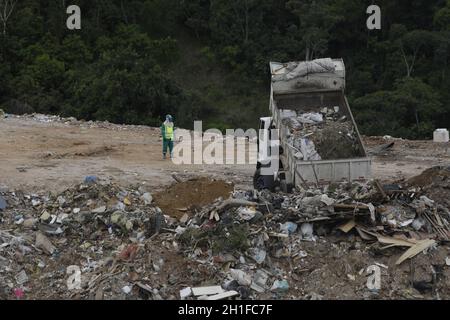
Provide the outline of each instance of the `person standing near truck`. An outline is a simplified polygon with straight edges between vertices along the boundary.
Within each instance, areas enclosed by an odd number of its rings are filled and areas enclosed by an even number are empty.
[[[170,158],[172,159],[173,155],[174,137],[174,126],[173,119],[171,115],[166,115],[166,119],[164,123],[161,126],[161,133],[163,141],[163,159],[167,159],[166,158],[167,149],[169,149]]]

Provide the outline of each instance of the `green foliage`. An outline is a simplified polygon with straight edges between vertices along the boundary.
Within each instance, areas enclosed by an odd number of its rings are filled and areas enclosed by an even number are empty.
[[[249,230],[248,229],[248,225],[230,224],[219,224],[216,226],[207,230],[203,230],[200,228],[188,228],[184,233],[180,235],[179,240],[184,246],[190,250],[194,250],[197,248],[201,248],[205,250],[211,249],[214,255],[223,253],[247,250],[249,246],[248,241]]]
[[[205,128],[214,127],[222,129],[255,127],[259,117],[268,115],[269,80],[268,62],[299,60],[327,57],[344,58],[347,70],[347,91],[353,111],[363,134],[380,135],[389,134],[412,138],[428,137],[435,127],[448,127],[450,118],[450,0],[426,1],[376,1],[382,9],[382,31],[367,31],[365,10],[373,1],[365,0],[124,0],[99,1],[74,0],[82,9],[82,31],[70,31],[65,28],[67,3],[63,1],[21,0],[17,5],[8,22],[6,35],[0,35],[0,104],[11,112],[45,112],[124,123],[141,123],[157,125],[168,112],[175,115],[178,126],[192,127],[193,120],[205,120]]]
[[[421,80],[416,78],[406,78],[397,82],[395,86],[395,90],[389,91],[378,91],[355,100],[353,104],[355,111],[357,115],[356,119],[362,131],[370,135],[375,135],[382,131],[385,134],[402,136],[406,138],[416,138],[429,136],[433,127],[432,123],[437,120],[438,116],[444,112],[442,104],[436,91],[430,86],[426,84]]]

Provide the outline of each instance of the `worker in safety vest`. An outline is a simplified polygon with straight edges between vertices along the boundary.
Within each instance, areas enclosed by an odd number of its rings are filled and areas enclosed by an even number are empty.
[[[174,130],[174,126],[173,119],[171,115],[167,115],[166,118],[165,122],[161,125],[161,133],[163,140],[163,159],[166,159],[167,148],[169,148],[170,156],[171,159],[173,156],[173,152]]]

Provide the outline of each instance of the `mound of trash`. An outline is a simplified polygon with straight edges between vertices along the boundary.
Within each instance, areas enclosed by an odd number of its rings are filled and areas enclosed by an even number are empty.
[[[374,258],[367,254],[375,247],[379,255],[396,256],[393,264],[394,272],[399,272],[398,279],[392,280],[391,286],[408,286],[408,280],[400,271],[405,262],[428,250],[429,259],[439,260],[434,264],[443,266],[450,261],[441,257],[445,249],[438,249],[438,244],[449,240],[450,232],[448,211],[424,195],[407,191],[389,190],[389,186],[381,186],[376,180],[365,183],[340,183],[328,186],[305,189],[292,194],[272,193],[268,191],[236,191],[230,199],[217,201],[206,207],[191,219],[177,227],[177,237],[189,259],[222,265],[224,280],[213,295],[239,296],[244,299],[255,298],[298,297],[299,288],[295,285],[302,270],[311,272],[308,262],[310,255],[316,264],[317,254],[327,246],[322,243],[337,236],[358,237],[358,265],[363,265]],[[181,295],[208,300],[208,294],[199,296],[187,287]],[[340,254],[354,256],[347,248],[339,250]],[[324,285],[330,283],[330,279],[320,279]],[[352,282],[358,275],[347,274]],[[334,255],[325,251],[322,255]],[[446,287],[445,280],[439,286]],[[338,293],[334,298],[343,298]],[[302,298],[309,298],[306,293]],[[384,268],[389,268],[378,262]]]
[[[144,185],[126,188],[93,176],[59,194],[28,194],[18,191],[1,191],[0,196],[0,299],[63,298],[68,299],[311,299],[450,298],[450,260],[447,246],[450,234],[450,216],[448,208],[428,196],[428,191],[415,186],[381,185],[377,180],[351,183],[345,182],[324,186],[304,188],[290,194],[250,190],[234,190],[228,198],[227,193],[233,187],[227,183],[201,179],[181,181],[165,191],[171,195],[191,187],[193,193],[204,192],[194,186],[218,183],[224,188],[215,200],[212,196],[193,199],[204,201],[177,218],[158,205]],[[381,287],[368,286],[367,276],[376,268],[383,278]],[[79,282],[73,280],[76,274],[80,275]]]
[[[363,152],[360,145],[355,128],[350,119],[340,111],[339,106],[321,108],[320,112],[303,112],[291,110],[283,110],[283,118],[282,123],[287,127],[289,132],[288,143],[298,151],[294,154],[297,159],[306,161],[310,160],[314,161],[321,160],[344,159],[363,156]]]
[[[136,132],[148,130],[149,127],[144,125],[118,124],[111,123],[107,120],[103,121],[95,121],[91,120],[77,119],[74,117],[62,117],[58,115],[51,115],[36,113],[30,114],[24,114],[20,115],[10,114],[3,114],[9,118],[16,119],[32,120],[41,123],[55,123],[65,125],[76,125],[82,128],[101,128],[118,131],[136,131]],[[150,128],[155,130],[159,130],[159,128]]]

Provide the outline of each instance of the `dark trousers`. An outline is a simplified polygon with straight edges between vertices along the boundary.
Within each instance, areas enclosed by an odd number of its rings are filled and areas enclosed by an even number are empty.
[[[163,139],[163,155],[166,155],[167,149],[168,147],[169,149],[170,154],[172,154],[173,150],[173,140],[167,139]]]

